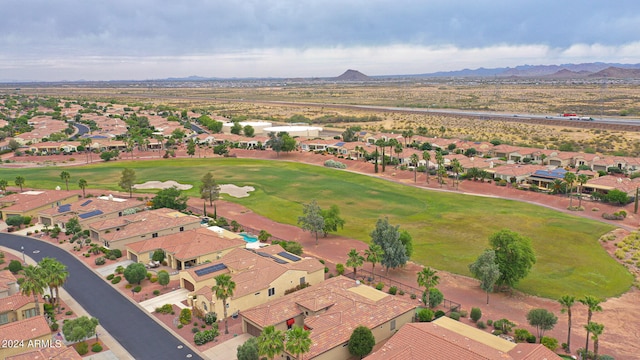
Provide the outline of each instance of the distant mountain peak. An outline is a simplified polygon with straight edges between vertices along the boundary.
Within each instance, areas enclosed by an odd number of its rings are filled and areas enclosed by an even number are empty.
[[[334,79],[334,80],[339,81],[370,81],[371,79],[370,77],[356,70],[349,69],[339,76],[335,78]]]

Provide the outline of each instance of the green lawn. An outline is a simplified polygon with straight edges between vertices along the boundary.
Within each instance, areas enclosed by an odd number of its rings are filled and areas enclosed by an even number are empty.
[[[420,263],[451,272],[468,275],[467,266],[487,247],[489,235],[502,228],[509,228],[531,238],[538,261],[529,276],[519,284],[518,289],[531,294],[552,298],[567,294],[579,296],[590,294],[601,297],[616,296],[628,290],[633,280],[631,274],[609,256],[598,243],[599,236],[611,230],[612,226],[540,207],[514,201],[427,191],[366,176],[326,168],[294,163],[229,158],[225,159],[173,159],[130,162],[124,161],[105,163],[82,167],[65,168],[71,175],[71,187],[77,188],[77,180],[82,177],[88,181],[89,187],[117,190],[121,171],[126,167],[135,169],[139,183],[150,180],[173,180],[194,185],[194,189],[187,191],[187,195],[198,196],[199,179],[207,171],[212,171],[218,183],[232,183],[240,186],[249,185],[256,188],[249,198],[237,199],[222,195],[226,199],[239,203],[258,213],[283,223],[295,224],[304,204],[315,198],[323,208],[337,203],[347,224],[341,235],[369,241],[369,235],[379,217],[387,216],[392,224],[399,225],[413,234],[415,251],[412,259]],[[40,188],[65,187],[59,176],[63,168],[51,167],[34,169],[1,169],[0,176],[11,183],[18,174],[26,178],[26,186]]]

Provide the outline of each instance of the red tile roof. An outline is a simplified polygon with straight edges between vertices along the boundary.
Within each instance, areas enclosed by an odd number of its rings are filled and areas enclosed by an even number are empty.
[[[17,321],[0,326],[0,338],[5,339],[28,340],[44,336],[50,334],[50,329],[43,315]]]
[[[108,241],[116,241],[154,232],[159,232],[166,229],[189,225],[201,222],[198,217],[181,213],[175,210],[164,208],[140,212],[135,214],[93,223],[88,227],[97,231],[120,228],[120,230],[107,233],[102,235],[102,238]]]
[[[34,301],[33,296],[25,296],[20,293],[15,294],[2,299],[0,302],[0,313],[4,313],[10,311],[15,311],[28,304]]]
[[[58,360],[82,360],[82,358],[77,352],[74,348],[62,345],[59,349],[54,343],[53,347],[49,347],[39,348],[33,351],[28,352],[21,354],[7,357],[6,360],[49,360],[53,359]]]
[[[0,199],[0,206],[9,205],[2,208],[3,212],[11,211],[22,212],[32,210],[49,204],[53,207],[57,202],[66,200],[66,199],[74,197],[77,199],[78,195],[69,193],[64,191],[32,190],[34,191],[25,191],[21,193],[11,194]]]

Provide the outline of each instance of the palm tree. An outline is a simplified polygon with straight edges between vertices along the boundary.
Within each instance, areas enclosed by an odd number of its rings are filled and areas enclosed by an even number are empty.
[[[15,179],[15,185],[20,187],[20,191],[22,192],[23,190],[23,186],[25,183],[25,178],[21,176],[17,176]]]
[[[459,175],[463,170],[462,166],[459,162],[458,159],[453,159],[451,162],[452,169],[456,176],[456,190],[458,189],[459,181]]]
[[[217,299],[222,300],[223,304],[223,308],[225,321],[225,334],[228,334],[227,299],[233,297],[236,283],[231,280],[231,276],[227,274],[221,274],[215,277],[216,283],[217,284],[212,287],[212,291],[215,295]]]
[[[577,180],[580,185],[579,190],[579,208],[581,208],[582,196],[582,190],[585,183],[587,183],[588,179],[587,175],[583,174],[581,174],[577,176]]]
[[[425,166],[426,182],[429,183],[429,162],[431,158],[430,152],[428,151],[424,151],[423,154],[423,161],[424,159],[426,163]]]
[[[285,335],[286,340],[285,347],[286,351],[293,355],[297,360],[299,355],[309,352],[312,342],[310,338],[310,331],[305,330],[301,327],[294,325],[291,330],[287,331]]]
[[[377,244],[370,244],[368,249],[365,250],[364,253],[367,263],[368,262],[372,263],[372,274],[376,275],[375,274],[375,264],[381,262],[383,255],[384,257],[384,252],[381,246]]]
[[[570,349],[571,329],[572,325],[572,315],[571,308],[575,302],[575,296],[568,295],[564,295],[557,301],[562,305],[561,313],[567,313],[568,317],[568,328],[567,345],[566,352],[569,353],[571,352]]]
[[[417,181],[417,168],[419,160],[419,159],[418,155],[414,153],[414,154],[411,155],[410,158],[411,163],[414,168],[414,183],[418,182]]]
[[[594,340],[594,350],[593,355],[594,353],[593,359],[598,359],[599,343],[599,336],[603,333],[604,327],[604,325],[602,324],[597,323],[593,322],[588,322],[587,326],[586,324],[585,326],[585,330],[586,328],[588,334],[591,333],[592,335],[592,340]],[[586,348],[585,353],[588,353],[588,348]]]
[[[387,143],[384,139],[380,139],[375,142],[375,144],[376,146],[382,149],[382,172],[386,171],[385,170],[385,148],[387,144]],[[376,158],[376,165],[377,163],[377,156]]]
[[[357,273],[356,272],[358,267],[362,266],[364,261],[364,257],[358,253],[359,252],[355,249],[351,249],[349,253],[348,254],[348,258],[346,262],[347,267],[352,267],[354,270],[354,279],[358,278],[357,277]]]
[[[554,180],[551,185],[551,188],[554,194],[559,194],[562,192],[564,185],[564,183],[559,179],[554,179]]]
[[[576,179],[576,175],[572,172],[566,172],[564,176],[564,180],[566,183],[568,187],[568,195],[570,199],[570,203],[569,207],[572,208],[572,194],[573,184],[575,183]]]
[[[587,324],[591,323],[591,319],[594,312],[602,312],[602,307],[600,306],[601,300],[591,295],[587,295],[583,298],[578,301],[588,307],[588,311]],[[585,351],[588,351],[590,329],[586,328],[587,332]]]
[[[39,301],[39,297],[44,294],[44,289],[47,285],[44,279],[43,273],[41,268],[37,266],[30,265],[23,269],[24,273],[24,277],[22,283],[20,283],[20,289],[23,295],[28,296],[33,295],[36,308],[36,316],[40,315]]]
[[[438,179],[440,186],[441,188],[443,184],[443,176],[445,172],[444,169],[444,158],[441,151],[436,151],[437,172]]]
[[[428,306],[429,302],[430,289],[438,285],[439,281],[439,277],[436,275],[437,271],[428,267],[421,270],[418,274],[417,281],[418,285],[426,288],[425,305]]]
[[[258,354],[261,356],[265,356],[269,359],[273,359],[284,351],[284,334],[279,330],[275,330],[275,326],[267,326],[262,330],[261,334],[257,337],[258,349]]]
[[[407,139],[411,139],[414,135],[414,134],[413,130],[409,129],[402,132],[402,137],[404,138],[405,148],[407,145]]]
[[[91,139],[89,138],[82,138],[80,142],[83,147],[85,148],[86,158],[87,164],[89,161],[89,155],[91,152],[90,143],[91,145]]]
[[[81,178],[78,182],[78,186],[82,189],[83,193],[83,197],[87,197],[86,196],[85,190],[88,184],[86,180]]]
[[[69,173],[70,172],[64,171],[63,170],[60,174],[60,178],[65,182],[67,191],[69,190],[68,183],[71,177]]]
[[[69,275],[69,273],[66,266],[55,259],[46,257],[41,260],[39,264],[42,270],[45,282],[46,282],[51,290],[55,290],[54,302],[57,306],[58,310],[58,313],[60,313],[59,299],[59,287],[64,285]]]

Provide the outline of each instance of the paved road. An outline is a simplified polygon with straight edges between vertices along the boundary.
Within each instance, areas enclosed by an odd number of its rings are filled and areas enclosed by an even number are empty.
[[[113,288],[70,254],[50,244],[26,237],[10,234],[0,234],[0,246],[4,246],[20,251],[22,245],[26,254],[36,261],[40,261],[44,257],[54,257],[67,266],[70,275],[64,287],[71,296],[88,312],[93,316],[99,319],[101,325],[136,359],[202,359],[164,328],[152,319],[143,311],[120,294]]]

